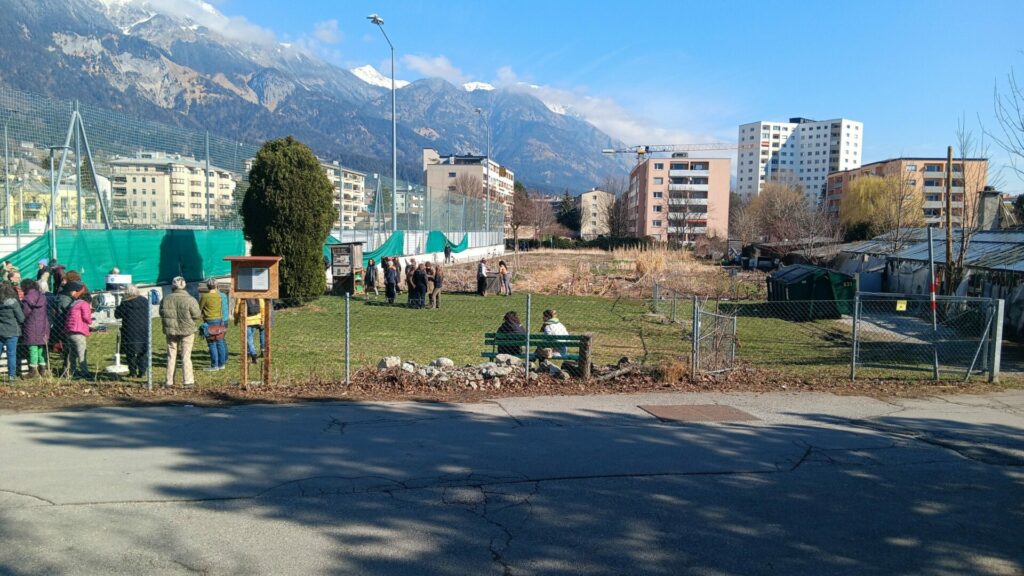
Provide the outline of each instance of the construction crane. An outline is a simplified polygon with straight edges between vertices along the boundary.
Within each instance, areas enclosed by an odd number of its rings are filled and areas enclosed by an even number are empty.
[[[725,142],[719,142],[715,143],[692,144],[670,145],[644,145],[632,146],[617,149],[613,148],[606,148],[601,151],[604,155],[623,154],[627,154],[631,153],[636,154],[638,164],[642,161],[646,155],[657,153],[695,152],[721,150],[732,150],[752,148],[757,148],[756,144],[746,144],[742,145]]]

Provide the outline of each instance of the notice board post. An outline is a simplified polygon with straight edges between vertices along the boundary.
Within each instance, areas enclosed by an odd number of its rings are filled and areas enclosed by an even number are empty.
[[[282,257],[272,256],[250,256],[248,257],[228,257],[224,259],[231,263],[231,286],[230,295],[242,303],[239,307],[241,314],[239,321],[241,328],[241,346],[245,347],[247,342],[247,307],[244,303],[244,299],[263,299],[265,303],[262,321],[265,340],[262,367],[262,383],[269,385],[271,370],[271,340],[273,301],[279,297],[279,264]],[[243,357],[241,364],[241,387],[248,387],[248,358]],[[258,344],[254,340],[254,347]]]

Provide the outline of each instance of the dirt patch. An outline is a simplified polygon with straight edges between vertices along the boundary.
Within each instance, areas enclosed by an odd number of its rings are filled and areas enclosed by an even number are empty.
[[[45,411],[114,406],[150,406],[171,405],[226,406],[256,403],[288,403],[318,401],[389,401],[406,400],[473,403],[493,398],[523,396],[618,394],[658,392],[819,392],[877,397],[920,397],[934,395],[983,393],[1021,386],[1021,381],[1013,380],[997,386],[981,382],[959,383],[941,383],[892,380],[847,380],[798,378],[766,370],[739,369],[725,374],[694,378],[684,375],[669,380],[663,377],[660,370],[648,368],[603,381],[584,382],[540,376],[527,382],[522,376],[502,378],[498,387],[488,380],[474,388],[461,384],[430,382],[425,378],[399,370],[384,372],[364,370],[354,374],[350,385],[330,380],[313,380],[279,383],[269,386],[252,386],[248,389],[232,386],[201,387],[192,389],[158,387],[149,392],[143,387],[114,383],[36,382],[28,385],[0,386],[0,411]]]

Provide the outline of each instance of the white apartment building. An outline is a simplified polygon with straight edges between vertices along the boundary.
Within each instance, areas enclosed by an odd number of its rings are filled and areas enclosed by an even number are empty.
[[[192,224],[205,222],[207,215],[214,220],[231,217],[235,215],[234,192],[237,184],[231,171],[210,166],[208,182],[205,172],[205,163],[192,158],[155,152],[143,152],[132,158],[115,158],[109,162],[111,173],[111,199],[113,219],[127,223],[147,225]]]
[[[367,220],[365,186],[366,174],[345,168],[337,161],[329,162],[320,160],[321,165],[333,187],[335,212],[339,216],[334,227],[346,230],[355,229],[358,222],[362,220]]]
[[[823,197],[829,173],[858,168],[861,164],[863,141],[863,123],[845,118],[819,121],[796,117],[787,122],[761,121],[740,125],[738,135],[739,146],[736,179],[736,192],[746,200],[758,196],[765,182],[780,181],[801,185],[810,201],[817,202]]]

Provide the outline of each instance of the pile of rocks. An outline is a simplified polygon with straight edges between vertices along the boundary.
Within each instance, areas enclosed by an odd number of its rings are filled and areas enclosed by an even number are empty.
[[[499,354],[492,361],[459,367],[449,358],[438,358],[425,365],[403,360],[397,356],[383,357],[378,364],[378,370],[382,372],[391,371],[400,371],[427,379],[428,381],[453,385],[465,385],[474,389],[486,387],[501,388],[502,379],[522,379],[525,371],[523,359],[513,355]],[[530,380],[538,378],[537,370],[559,379],[570,379],[569,374],[553,364],[545,363],[538,369],[531,370]]]

